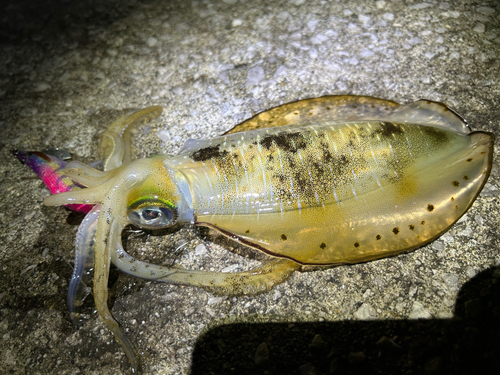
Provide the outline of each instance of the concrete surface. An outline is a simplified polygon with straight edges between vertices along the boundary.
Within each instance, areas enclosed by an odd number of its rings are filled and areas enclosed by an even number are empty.
[[[13,149],[33,150],[56,147],[68,150],[76,160],[90,163],[98,160],[95,135],[124,109],[163,105],[164,115],[144,128],[137,140],[136,154],[175,153],[187,139],[216,136],[254,114],[285,102],[331,94],[369,95],[407,103],[423,98],[444,102],[462,114],[474,128],[500,134],[499,108],[500,78],[500,7],[496,1],[306,1],[302,0],[262,1],[227,0],[219,1],[35,1],[21,0],[2,5],[0,16],[0,127],[1,131],[0,231],[0,374],[114,374],[128,371],[128,360],[94,312],[90,297],[83,308],[88,318],[83,327],[77,328],[70,323],[65,298],[72,267],[77,219],[61,208],[44,207],[41,200],[48,192],[28,168],[21,165],[9,152]],[[215,296],[206,290],[149,283],[114,272],[111,282],[113,313],[137,343],[143,355],[145,374],[184,374],[190,372],[194,345],[200,336],[224,324],[248,322],[332,322],[373,320],[377,322],[422,318],[432,320],[452,318],[459,289],[479,272],[499,265],[499,156],[496,148],[491,179],[469,212],[446,234],[433,243],[410,254],[367,263],[296,274],[270,292],[256,297]],[[263,258],[198,228],[185,228],[178,232],[161,236],[138,235],[128,240],[128,246],[145,259],[197,268],[238,271],[249,268]],[[276,356],[277,343],[271,344],[266,336],[257,338],[255,350]],[[306,361],[295,373],[333,373],[335,366],[323,371]],[[234,373],[234,366],[228,363],[211,373]],[[415,363],[411,373],[422,373],[426,363]],[[239,342],[218,343],[220,353]],[[246,373],[276,373],[262,366]],[[310,339],[323,332],[317,327]],[[398,337],[389,337],[401,346]]]

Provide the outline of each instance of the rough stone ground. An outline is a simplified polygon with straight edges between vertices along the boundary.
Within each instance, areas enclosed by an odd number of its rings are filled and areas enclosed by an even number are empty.
[[[500,8],[496,1],[307,1],[303,0],[259,1],[230,0],[216,1],[66,1],[20,0],[2,5],[0,16],[0,127],[1,131],[0,232],[0,374],[114,374],[128,371],[127,358],[95,314],[90,297],[83,310],[89,318],[81,329],[71,325],[65,299],[72,268],[76,219],[63,209],[42,206],[46,190],[27,167],[23,167],[9,152],[13,149],[63,148],[85,163],[97,161],[96,134],[124,109],[163,105],[163,117],[143,128],[137,139],[135,154],[175,153],[188,138],[214,137],[256,113],[285,102],[331,94],[369,95],[406,103],[425,98],[446,103],[463,115],[473,127],[500,135]],[[410,319],[424,318],[438,327],[428,333],[429,341],[447,332],[440,322],[453,316],[456,298],[462,286],[480,272],[499,265],[499,156],[496,148],[491,179],[469,212],[446,234],[433,243],[410,254],[357,265],[296,274],[270,292],[256,297],[216,296],[205,290],[146,282],[115,273],[111,281],[113,313],[137,343],[143,355],[145,374],[167,374],[204,373],[279,373],[274,363],[294,363],[288,373],[313,374],[329,373],[390,372],[371,364],[385,352],[368,348],[381,340],[406,354],[393,364],[394,373],[448,373],[460,363],[459,341],[446,339],[456,356],[448,357],[446,348],[411,356],[412,335],[422,327]],[[137,254],[151,261],[180,264],[187,267],[234,271],[250,268],[263,258],[198,228],[187,228],[166,236],[139,236],[128,241]],[[279,331],[270,335],[265,325],[254,325],[255,331],[241,334],[236,323],[285,323],[284,330],[312,322],[305,330],[281,337]],[[481,298],[490,293],[481,289],[464,301],[471,317],[491,311]],[[362,324],[370,319],[372,335],[360,340],[355,331],[337,324],[350,321]],[[496,346],[473,359],[475,366],[495,366],[493,357],[500,357]],[[236,334],[210,342],[211,332],[233,327]],[[223,356],[245,345],[250,345],[243,359]],[[307,349],[324,356],[301,358],[301,337]],[[477,327],[466,331],[481,342],[482,337]],[[497,269],[490,272],[492,286],[500,275]],[[336,337],[345,339],[344,347],[335,349]],[[405,324],[398,330],[388,324]]]

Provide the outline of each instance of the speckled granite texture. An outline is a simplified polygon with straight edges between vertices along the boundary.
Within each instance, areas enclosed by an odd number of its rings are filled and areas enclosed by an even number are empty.
[[[157,105],[165,107],[162,117],[144,127],[137,140],[135,154],[175,153],[187,139],[216,136],[253,114],[289,101],[331,94],[371,95],[404,103],[424,98],[444,102],[463,115],[473,127],[500,135],[500,7],[496,1],[312,1],[298,0],[264,1],[171,1],[103,0],[62,1],[21,0],[1,5],[0,22],[0,174],[0,260],[0,374],[119,374],[128,369],[126,357],[94,312],[91,297],[83,307],[88,319],[81,329],[71,325],[65,299],[72,267],[77,219],[61,208],[43,207],[42,200],[47,193],[41,182],[9,153],[14,149],[64,148],[77,160],[89,163],[98,160],[96,134],[125,109]],[[411,356],[413,333],[422,329],[411,320],[422,318],[438,327],[428,333],[429,340],[446,332],[440,322],[453,316],[459,290],[477,274],[490,268],[491,286],[499,279],[499,160],[497,147],[490,180],[472,208],[450,231],[433,243],[412,253],[368,263],[296,274],[270,292],[256,297],[216,296],[202,289],[156,284],[113,273],[111,283],[113,313],[137,343],[143,355],[145,374],[225,373],[274,374],[281,371],[272,365],[284,360],[292,366],[287,373],[310,374],[337,373],[390,373],[388,369],[370,367],[386,346],[403,355],[392,362],[394,373],[455,373],[463,353],[448,357],[446,347]],[[151,261],[197,268],[236,271],[250,268],[262,258],[208,232],[190,227],[164,236],[135,235],[126,242],[135,254]],[[465,299],[464,311],[472,316],[496,311],[482,299],[489,290],[479,288]],[[305,330],[282,336],[256,324],[254,333],[242,332],[239,323],[268,323],[284,323],[284,330],[310,323]],[[495,368],[494,358],[500,358],[498,347],[489,347],[474,363]],[[375,324],[370,337],[335,323]],[[237,334],[210,339],[211,332],[233,327]],[[242,347],[239,358],[224,355]],[[300,356],[309,350],[324,357]],[[460,345],[449,337],[450,349]],[[377,351],[368,348],[383,340]],[[404,333],[393,326],[404,323]]]

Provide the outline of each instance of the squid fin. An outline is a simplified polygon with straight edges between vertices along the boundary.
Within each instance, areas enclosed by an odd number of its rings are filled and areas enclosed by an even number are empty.
[[[406,105],[401,105],[393,101],[366,96],[344,95],[337,96],[326,96],[296,101],[278,106],[260,113],[227,131],[225,135],[251,130],[298,124],[304,125],[329,121],[333,123],[377,121],[411,123],[421,123],[467,134],[470,130],[466,121],[444,104],[426,100],[422,100]]]

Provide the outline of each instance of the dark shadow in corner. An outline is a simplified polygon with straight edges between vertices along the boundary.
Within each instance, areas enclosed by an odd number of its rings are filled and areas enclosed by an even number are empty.
[[[500,374],[500,267],[485,270],[465,284],[458,294],[454,319],[370,321],[352,321],[282,324],[235,324],[216,327],[200,337],[195,345],[191,375],[222,374],[299,374],[303,375],[324,374],[423,374],[427,375],[444,374]]]

